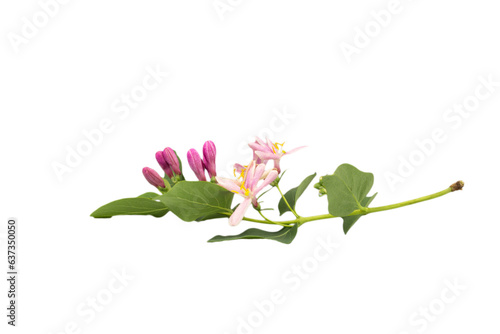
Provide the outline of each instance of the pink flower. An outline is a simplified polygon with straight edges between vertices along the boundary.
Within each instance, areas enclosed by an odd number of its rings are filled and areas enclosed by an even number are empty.
[[[279,173],[281,172],[280,165],[280,160],[284,155],[293,153],[306,146],[299,147],[288,151],[283,150],[284,143],[273,143],[268,139],[265,141],[257,137],[255,142],[248,145],[252,148],[254,155],[254,159],[257,158],[257,163],[266,163],[270,160],[274,160],[274,167]]]
[[[265,164],[257,164],[253,160],[241,173],[239,178],[235,180],[221,177],[216,177],[218,184],[228,190],[240,195],[244,198],[243,202],[238,206],[231,216],[229,220],[230,225],[234,226],[238,225],[243,218],[251,202],[254,207],[258,207],[257,194],[265,187],[274,181],[278,175],[278,171],[274,169],[268,172],[264,180],[259,184],[262,176],[265,172]]]
[[[235,165],[234,163],[234,168],[233,172],[234,176],[241,180],[244,178],[245,173],[246,169],[247,171],[248,165],[242,165],[238,163],[236,163]],[[262,180],[266,178],[267,176],[273,169],[267,169],[262,175],[260,179]],[[256,161],[255,162],[257,165],[261,163]],[[236,175],[238,174],[239,176]]]
[[[195,174],[199,181],[206,181],[204,166],[203,162],[200,156],[196,150],[194,149],[190,149],[187,153],[187,158],[189,165]]]
[[[147,181],[152,185],[158,188],[158,187],[165,188],[165,184],[164,181],[158,173],[154,170],[148,167],[144,167],[143,170],[143,174]]]

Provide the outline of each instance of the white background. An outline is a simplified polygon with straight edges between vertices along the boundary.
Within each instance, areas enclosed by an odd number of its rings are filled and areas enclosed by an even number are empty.
[[[398,13],[349,58],[340,49],[360,38],[356,29],[379,28],[370,12],[388,9],[389,1],[221,1],[231,8],[220,16],[211,1],[68,1],[44,23],[39,1],[2,1],[0,15],[2,35],[0,71],[1,99],[1,216],[2,267],[4,271],[6,221],[11,215],[19,219],[19,302],[18,327],[6,326],[6,280],[1,279],[2,333],[337,333],[493,333],[499,331],[500,292],[498,264],[500,224],[495,208],[498,204],[499,86],[464,119],[446,110],[473,98],[482,76],[500,82],[499,9],[494,1],[400,1]],[[246,222],[231,228],[226,219],[188,224],[170,214],[162,218],[136,216],[97,220],[88,215],[106,202],[155,190],[141,176],[144,165],[158,169],[154,153],[170,145],[184,158],[188,148],[200,149],[208,138],[217,144],[219,174],[225,173],[232,162],[246,163],[250,157],[244,144],[260,134],[285,143],[285,150],[306,144],[308,148],[282,159],[282,167],[288,170],[281,187],[288,190],[312,172],[331,173],[344,161],[376,175],[373,190],[380,192],[372,206],[389,204],[436,192],[463,178],[466,189],[429,202],[363,217],[345,237],[339,219],[304,224],[292,245],[270,241],[248,240],[210,244],[205,241],[218,234],[237,234],[253,225]],[[111,119],[114,128],[73,168],[59,179],[52,166],[65,163],[69,151],[87,139],[83,133],[96,128],[103,119]],[[141,85],[148,68],[169,72],[168,77],[129,113],[117,112],[112,104]],[[319,198],[311,186],[296,207],[301,215],[326,213],[326,197]],[[407,160],[412,156],[422,160],[393,187],[387,180],[388,172],[397,175],[401,157]],[[416,141],[427,140],[438,127],[446,137],[427,154],[419,153]],[[119,293],[106,291],[116,272],[124,271],[133,277]],[[35,15],[44,25],[15,47],[14,36],[20,39]],[[320,244],[333,240],[340,245],[330,254],[320,250],[322,262],[313,257]],[[98,297],[108,303],[92,318],[88,300]],[[282,303],[270,307],[268,301],[274,290],[282,291]],[[289,271],[295,266],[311,272],[301,278]],[[457,281],[462,290],[455,296],[446,285]],[[274,207],[279,197],[272,190],[266,204]],[[268,312],[261,312],[255,303],[267,305]],[[186,168],[185,176],[193,180],[194,174]],[[428,319],[418,314],[430,308]]]

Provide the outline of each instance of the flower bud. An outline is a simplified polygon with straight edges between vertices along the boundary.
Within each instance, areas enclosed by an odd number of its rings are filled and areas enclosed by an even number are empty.
[[[178,158],[174,150],[169,147],[168,147],[163,151],[163,155],[165,160],[176,175],[181,175],[182,173],[180,169],[180,166]]]
[[[156,159],[162,169],[168,176],[168,177],[173,178],[173,174],[172,170],[169,165],[165,159],[163,152],[164,151],[158,151],[156,154]]]
[[[215,144],[211,141],[207,141],[204,143],[203,150],[203,160],[204,166],[208,172],[210,178],[215,177],[216,175],[216,149]]]
[[[165,182],[157,172],[151,168],[147,167],[146,167],[142,170],[144,176],[149,183],[154,186],[157,187],[165,188]]]
[[[189,165],[195,174],[199,181],[206,181],[203,162],[197,151],[194,149],[190,149],[187,153],[187,157]]]

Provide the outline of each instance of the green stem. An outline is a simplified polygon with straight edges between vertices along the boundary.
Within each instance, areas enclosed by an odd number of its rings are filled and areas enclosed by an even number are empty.
[[[280,189],[278,184],[277,183],[275,187],[276,187],[280,193],[284,201],[290,210],[295,216],[298,220],[300,217],[296,212],[290,205]]]
[[[365,215],[371,213],[391,210],[429,200],[440,197],[454,191],[462,189],[464,184],[462,181],[458,181],[451,186],[443,190],[433,194],[402,202],[394,204],[383,206],[370,208],[366,208],[363,210],[359,209],[354,211],[347,216]],[[299,226],[307,222],[326,219],[335,218],[339,218],[330,214],[324,214],[322,215],[318,215],[306,217],[300,217],[297,215],[297,219],[293,220],[283,221],[279,222],[275,222],[265,221],[254,219],[244,217],[243,220],[259,223],[270,224],[277,224],[283,226],[290,226],[294,224],[299,224]]]
[[[260,210],[257,210],[260,215],[267,221],[271,223],[275,223],[274,222],[265,217]]]
[[[267,224],[278,225],[286,227],[291,227],[292,225],[293,224],[297,222],[295,221],[287,221],[289,222],[283,221],[282,222],[276,221],[277,222],[272,221],[260,220],[251,218],[243,217],[242,221],[243,220],[258,223]]]

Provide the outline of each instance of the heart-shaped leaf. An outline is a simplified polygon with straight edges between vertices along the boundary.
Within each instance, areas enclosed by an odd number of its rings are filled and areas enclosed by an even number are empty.
[[[327,191],[328,203],[328,210],[331,215],[339,217],[344,217],[358,209],[363,209],[364,207],[361,201],[365,198],[372,187],[374,180],[373,174],[362,172],[352,165],[346,164],[341,164],[336,170],[333,175],[327,175],[322,177],[321,182],[323,186]]]
[[[343,217],[343,230],[346,235],[349,230],[357,221],[362,215],[357,215],[355,216],[351,216]],[[361,205],[365,206],[363,207],[368,207],[375,197],[376,197],[377,193],[374,194],[374,195],[370,197],[366,197],[361,201]]]

